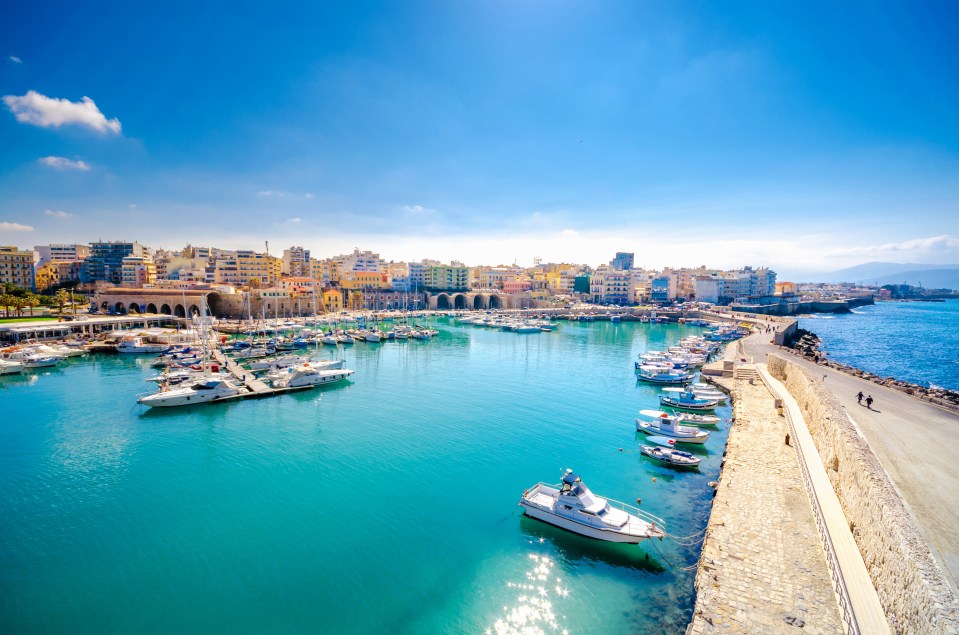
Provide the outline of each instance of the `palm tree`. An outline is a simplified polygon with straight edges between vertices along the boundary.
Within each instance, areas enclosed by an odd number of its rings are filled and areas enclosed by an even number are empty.
[[[10,317],[11,308],[13,305],[13,296],[6,293],[3,293],[0,297],[0,306],[4,308],[5,317]]]
[[[33,315],[33,308],[40,304],[39,297],[35,294],[31,293],[27,293],[23,298],[23,306],[28,308],[31,318]]]
[[[53,298],[54,302],[58,308],[58,312],[62,314],[65,306],[70,299],[70,296],[67,290],[63,289],[59,289],[55,294]]]
[[[10,305],[17,311],[17,316],[22,316],[22,311],[25,305],[25,299],[21,297],[12,296],[12,301]]]

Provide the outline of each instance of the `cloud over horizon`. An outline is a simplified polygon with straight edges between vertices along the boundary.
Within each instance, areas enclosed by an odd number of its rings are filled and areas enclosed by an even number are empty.
[[[57,169],[68,169],[85,171],[89,171],[91,166],[86,162],[82,160],[72,160],[64,157],[52,156],[48,156],[39,159],[39,162],[44,165]]]
[[[6,95],[3,100],[19,122],[46,128],[59,128],[65,125],[76,125],[88,128],[102,134],[120,134],[121,124],[117,118],[107,119],[91,98],[83,96],[79,102],[72,102],[67,99],[50,98],[31,89],[24,96]]]
[[[34,227],[32,226],[22,224],[13,222],[5,222],[0,222],[0,231],[19,232],[27,232],[34,231]]]
[[[47,209],[44,213],[48,216],[61,219],[74,217],[77,215],[60,210],[55,210]]]

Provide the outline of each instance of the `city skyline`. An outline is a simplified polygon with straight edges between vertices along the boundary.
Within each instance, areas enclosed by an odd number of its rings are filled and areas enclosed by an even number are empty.
[[[637,268],[768,266],[791,278],[875,260],[943,264],[959,262],[954,220],[959,210],[959,115],[948,105],[957,102],[954,8],[946,4],[884,6],[713,7],[677,3],[653,8],[619,3],[491,3],[450,5],[423,3],[369,7],[306,7],[260,15],[210,4],[156,15],[141,7],[114,8],[109,15],[63,3],[50,11],[14,6],[0,31],[6,50],[0,51],[0,243],[23,246],[125,239],[176,249],[186,241],[232,249],[301,244],[320,254],[344,253],[359,245],[392,260],[459,260],[471,265],[569,261],[597,265],[623,250],[635,252]]]

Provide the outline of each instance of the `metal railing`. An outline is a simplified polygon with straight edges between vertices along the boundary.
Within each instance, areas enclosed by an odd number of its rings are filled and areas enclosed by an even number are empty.
[[[860,635],[861,631],[853,610],[848,588],[841,570],[833,541],[825,521],[825,517],[819,500],[815,490],[803,450],[797,438],[796,425],[792,418],[789,407],[784,407],[782,411],[788,423],[793,439],[797,439],[793,445],[796,451],[806,491],[812,506],[819,534],[825,549],[827,562],[846,629],[847,635]],[[766,381],[765,373],[760,372],[763,382],[772,393],[778,394],[777,390]]]

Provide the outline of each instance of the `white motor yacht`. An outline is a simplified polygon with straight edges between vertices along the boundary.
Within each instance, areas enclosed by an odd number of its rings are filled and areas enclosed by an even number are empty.
[[[10,360],[0,359],[0,375],[15,374],[21,373],[24,367],[22,363]]]
[[[155,393],[138,398],[138,403],[151,407],[170,407],[212,402],[240,394],[240,389],[229,381],[224,379],[204,378],[199,381],[175,388],[163,386]]]
[[[332,368],[318,369],[309,364],[291,367],[274,379],[272,383],[274,388],[291,388],[332,384],[344,380],[352,375],[355,371],[343,368]]]
[[[165,344],[161,344],[149,343],[139,337],[123,338],[117,346],[117,351],[121,353],[141,354],[144,353],[162,353],[171,348]]]
[[[720,417],[712,414],[697,414],[684,412],[680,412],[673,415],[681,425],[705,426],[716,427],[721,421]],[[655,419],[661,417],[665,414],[670,417],[670,414],[658,410],[644,409],[640,411],[641,415]]]
[[[619,502],[598,497],[588,489],[577,474],[568,469],[560,484],[551,485],[544,483],[538,483],[524,492],[519,504],[527,515],[569,531],[600,540],[636,544],[647,538],[657,537],[661,539],[665,536],[665,527],[662,520],[635,507]]]

